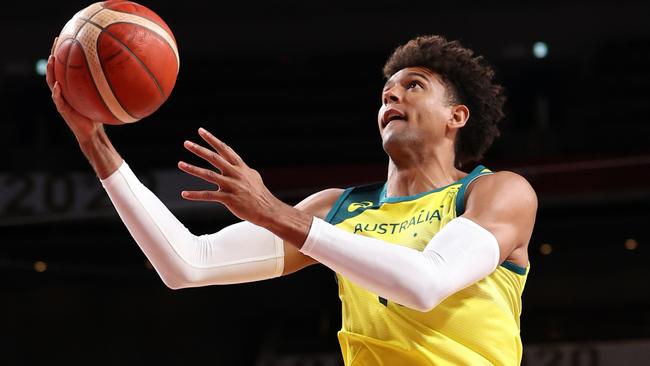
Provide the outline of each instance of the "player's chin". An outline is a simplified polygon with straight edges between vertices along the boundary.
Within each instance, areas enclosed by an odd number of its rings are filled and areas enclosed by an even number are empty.
[[[382,133],[382,142],[383,148],[390,156],[390,151],[400,150],[407,146],[416,142],[414,138],[407,133],[400,133],[396,131],[391,131],[383,130]]]
[[[392,134],[392,126],[389,124],[385,125],[381,125],[381,123],[379,127],[379,132],[382,138],[382,140],[386,139],[388,135]]]
[[[404,122],[391,122],[381,129],[382,139],[399,138],[403,138],[409,135],[410,130],[408,124]]]

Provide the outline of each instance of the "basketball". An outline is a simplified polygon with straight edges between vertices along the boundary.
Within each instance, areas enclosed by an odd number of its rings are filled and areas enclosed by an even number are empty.
[[[126,1],[106,1],[92,4],[74,15],[65,25],[56,42],[52,53],[56,59],[54,70],[55,78],[60,84],[64,98],[76,110],[90,119],[108,124],[122,124],[135,122],[155,112],[168,98],[175,84],[179,68],[179,56],[175,39],[169,27],[156,13],[137,3]]]

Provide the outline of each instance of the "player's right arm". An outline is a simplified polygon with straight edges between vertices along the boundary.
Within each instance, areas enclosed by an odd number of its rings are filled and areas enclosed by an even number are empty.
[[[145,187],[130,170],[110,141],[100,122],[93,121],[77,112],[66,102],[54,77],[54,57],[50,56],[47,67],[46,79],[57,109],[75,136],[82,151],[103,183],[122,219],[136,241],[167,285],[172,288],[196,287],[205,285],[247,282],[289,274],[317,262],[311,258],[301,253],[291,243],[285,243],[267,230],[247,222],[242,222],[225,228],[214,234],[197,236],[189,232],[151,191]],[[342,191],[338,189],[329,189],[317,193],[300,202],[295,208],[317,217],[324,218]]]

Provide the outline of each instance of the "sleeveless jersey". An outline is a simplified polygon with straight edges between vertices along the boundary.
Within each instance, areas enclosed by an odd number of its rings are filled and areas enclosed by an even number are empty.
[[[337,273],[337,279],[342,308],[342,329],[337,333],[346,366],[397,365],[520,365],[522,354],[519,321],[521,310],[521,297],[529,269],[505,261],[491,274],[482,280],[450,296],[429,312],[420,312],[379,297]],[[336,202],[325,220],[344,230],[422,251],[433,236],[446,224],[464,212],[464,191],[475,179],[492,172],[479,165],[467,176],[445,187],[406,197],[386,197],[386,183],[347,188]]]

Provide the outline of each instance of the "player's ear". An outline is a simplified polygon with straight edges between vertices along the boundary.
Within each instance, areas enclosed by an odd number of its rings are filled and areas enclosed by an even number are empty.
[[[462,104],[451,106],[448,124],[448,128],[457,129],[463,127],[466,123],[469,118],[470,113],[468,107]]]

